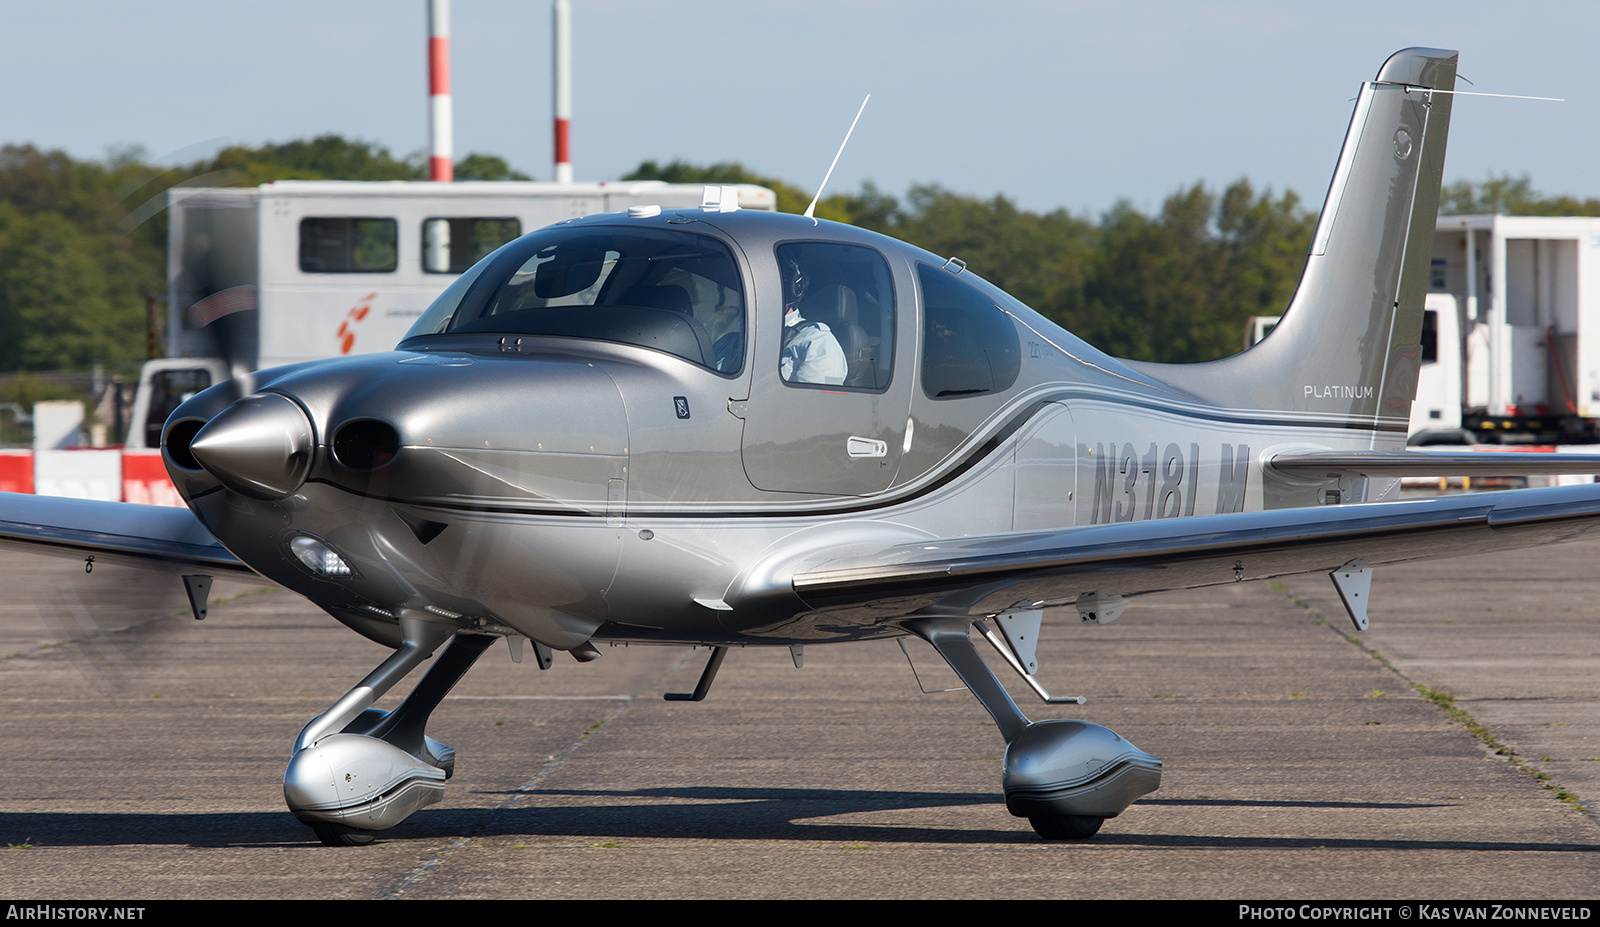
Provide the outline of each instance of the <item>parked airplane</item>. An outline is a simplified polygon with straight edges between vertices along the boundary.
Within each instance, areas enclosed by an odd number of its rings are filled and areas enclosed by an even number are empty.
[[[301,732],[284,780],[287,805],[328,844],[360,844],[441,796],[455,753],[424,734],[430,712],[484,651],[504,637],[517,657],[528,640],[543,667],[558,649],[589,659],[597,642],[640,641],[712,647],[694,699],[704,698],[729,645],[806,645],[916,636],[930,642],[989,711],[1006,742],[1004,800],[1045,838],[1085,838],[1159,784],[1162,763],[1102,726],[1070,719],[1028,720],[973,647],[976,629],[1036,691],[1034,644],[1043,620],[1063,613],[1108,623],[1137,595],[1306,572],[1328,572],[1361,626],[1375,565],[1561,540],[1600,525],[1600,485],[1391,502],[1399,474],[1506,471],[1501,455],[1408,453],[1402,449],[1416,379],[1425,293],[1457,54],[1410,48],[1393,55],[1361,90],[1298,292],[1272,335],[1247,352],[1212,364],[1162,365],[1112,359],[950,260],[854,227],[737,209],[714,188],[700,210],[641,208],[558,223],[507,244],[455,281],[392,352],[292,365],[202,392],[174,412],[162,435],[166,465],[189,511],[23,497],[0,500],[0,542],[161,568],[183,575],[198,617],[212,573],[254,572],[296,591],[394,653]],[[1600,471],[1600,459],[1516,454],[1515,472]],[[373,703],[441,647],[439,658],[396,709],[380,712]]]

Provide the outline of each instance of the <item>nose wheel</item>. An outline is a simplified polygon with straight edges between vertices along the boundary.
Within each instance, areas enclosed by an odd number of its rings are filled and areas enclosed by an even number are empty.
[[[1073,815],[1034,815],[1029,817],[1030,824],[1038,835],[1047,840],[1087,840],[1098,832],[1104,821],[1103,817]]]
[[[455,626],[422,616],[402,614],[402,646],[325,713],[307,724],[299,737],[284,779],[285,801],[295,817],[310,826],[321,842],[330,846],[358,846],[372,843],[376,832],[397,825],[422,807],[438,802],[455,765],[455,751],[425,736],[425,726],[432,711],[496,638],[490,635],[455,634]],[[423,662],[446,640],[443,652],[398,707],[386,713],[369,707],[399,680]]]
[[[375,832],[362,830],[345,825],[321,821],[310,822],[311,828],[322,844],[333,847],[341,847],[369,845],[375,841]]]

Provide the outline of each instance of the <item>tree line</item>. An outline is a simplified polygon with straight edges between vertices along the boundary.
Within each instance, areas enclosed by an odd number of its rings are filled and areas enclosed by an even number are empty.
[[[1304,204],[1295,192],[1258,191],[1244,178],[1218,192],[1199,182],[1168,196],[1157,213],[1147,215],[1123,200],[1095,220],[1059,210],[1041,214],[1023,210],[1003,194],[986,199],[955,193],[937,185],[915,185],[900,199],[865,183],[859,191],[832,195],[820,201],[814,214],[888,234],[942,256],[957,256],[975,271],[1063,327],[1114,356],[1169,363],[1215,360],[1242,350],[1249,317],[1279,314],[1286,308],[1303,271],[1320,204]],[[1600,215],[1600,200],[1544,195],[1533,189],[1530,178],[1505,175],[1482,182],[1457,181],[1442,188],[1440,214]],[[811,194],[782,180],[758,174],[735,162],[707,165],[646,161],[624,179],[658,179],[674,182],[758,183],[776,191],[779,211],[802,213]]]
[[[167,229],[164,191],[179,183],[209,186],[251,186],[282,179],[419,180],[428,176],[423,158],[397,159],[382,147],[335,136],[253,147],[233,146],[197,163],[171,168],[154,165],[139,149],[114,153],[102,160],[77,160],[60,151],[43,151],[28,145],[0,146],[0,372],[86,370],[98,364],[110,372],[132,373],[147,356],[146,317],[151,302],[164,319]],[[472,153],[454,166],[457,180],[528,180],[499,157]]]
[[[1316,217],[1293,191],[1259,191],[1243,178],[1218,191],[1199,183],[1174,193],[1151,215],[1121,201],[1099,217],[1025,210],[1003,195],[984,198],[957,193],[935,184],[912,186],[902,197],[888,194],[869,182],[856,191],[836,193],[819,202],[815,215],[882,232],[944,256],[953,256],[1059,324],[1113,355],[1163,362],[1209,361],[1239,351],[1248,317],[1282,312],[1302,271]],[[157,166],[138,149],[114,153],[101,160],[83,160],[26,145],[0,146],[0,372],[84,370],[98,363],[111,372],[130,373],[147,356],[146,307],[163,305],[166,269],[165,191],[176,183],[244,187],[281,179],[409,180],[427,176],[422,157],[396,158],[383,147],[332,135],[278,144],[231,147],[181,168]],[[1461,180],[1444,188],[1441,213],[1600,215],[1600,200],[1538,194],[1527,177],[1502,176],[1477,184]],[[811,198],[806,190],[731,162],[706,165],[646,161],[623,179],[762,184],[776,191],[780,211],[801,213]],[[527,180],[500,157],[472,153],[455,165],[457,180]]]

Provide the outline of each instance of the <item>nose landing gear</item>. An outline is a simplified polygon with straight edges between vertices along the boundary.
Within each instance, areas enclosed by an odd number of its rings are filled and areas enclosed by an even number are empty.
[[[428,716],[496,638],[492,636],[455,633],[455,627],[428,616],[401,614],[403,645],[325,713],[308,723],[299,737],[284,779],[285,802],[296,818],[309,825],[324,844],[337,847],[372,843],[373,832],[395,826],[417,810],[441,800],[444,781],[454,773],[455,751],[424,734]],[[388,713],[368,707],[448,640],[446,648],[400,705]]]

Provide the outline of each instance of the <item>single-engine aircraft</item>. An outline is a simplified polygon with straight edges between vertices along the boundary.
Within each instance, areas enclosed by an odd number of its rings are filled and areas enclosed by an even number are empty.
[[[730,646],[827,644],[915,636],[931,643],[991,715],[1005,741],[1004,801],[1047,839],[1083,839],[1160,784],[1161,762],[1100,725],[1069,719],[1028,720],[975,649],[975,630],[1043,697],[1033,650],[1042,622],[1065,615],[1105,624],[1138,595],[1301,573],[1329,573],[1357,625],[1365,626],[1372,569],[1387,563],[1556,542],[1600,525],[1600,484],[1392,502],[1402,475],[1511,472],[1600,472],[1600,457],[1407,452],[1402,448],[1418,375],[1423,306],[1457,62],[1454,52],[1416,47],[1395,53],[1361,89],[1297,292],[1275,331],[1247,352],[1209,364],[1165,365],[1110,358],[951,260],[851,226],[740,210],[715,187],[696,211],[645,207],[558,223],[510,242],[464,274],[430,306],[394,352],[290,365],[200,393],[175,410],[162,432],[163,460],[189,510],[16,496],[0,500],[0,542],[181,574],[200,617],[211,575],[253,572],[291,589],[394,653],[300,732],[283,784],[289,809],[327,844],[362,844],[440,798],[456,754],[424,732],[430,711],[497,639],[549,666],[555,650],[591,658],[600,642],[652,642],[711,648],[693,699],[703,698]],[[398,707],[382,712],[374,702],[438,650],[440,655]]]

